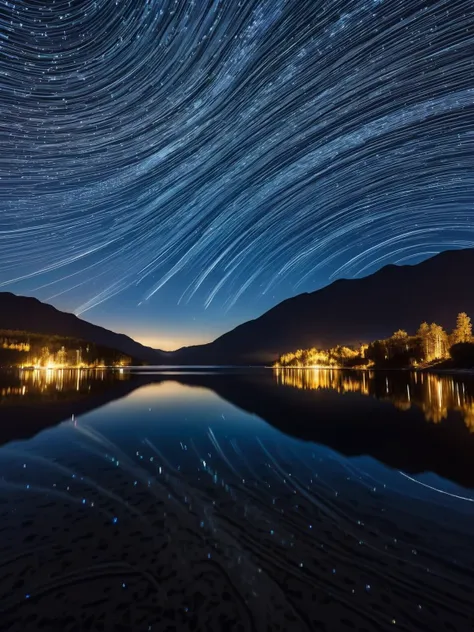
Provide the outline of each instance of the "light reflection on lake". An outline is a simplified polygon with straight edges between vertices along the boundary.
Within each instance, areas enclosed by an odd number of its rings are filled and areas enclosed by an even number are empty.
[[[423,411],[426,420],[437,423],[447,418],[450,411],[459,412],[469,428],[474,431],[474,381],[472,376],[454,375],[438,375],[430,373],[401,371],[384,372],[368,371],[349,371],[330,369],[292,369],[273,369],[274,379],[279,386],[287,386],[303,390],[330,390],[341,394],[356,393],[390,402],[402,411],[415,407]],[[66,370],[26,370],[11,372],[8,379],[15,384],[0,385],[0,401],[5,401],[15,397],[28,398],[40,396],[46,398],[59,392],[68,393],[87,393],[102,386],[129,380],[134,374],[128,370]],[[161,371],[161,375],[182,375],[179,371]],[[140,375],[146,375],[149,371],[139,370]],[[197,375],[206,375],[202,370]]]
[[[474,577],[473,521],[474,517],[473,441],[461,409],[474,392],[469,377],[437,378],[433,376],[332,372],[275,374],[271,371],[98,371],[14,372],[0,376],[0,535],[0,614],[4,630],[219,630],[369,630],[472,630]],[[447,414],[433,424],[422,404],[426,395],[431,408],[446,406]],[[407,398],[412,407],[399,406]]]
[[[321,390],[327,389],[342,393],[358,393],[390,402],[401,410],[407,410],[414,406],[421,408],[427,421],[439,422],[447,418],[449,411],[457,411],[461,414],[467,426],[474,432],[474,386],[471,378],[467,380],[461,376],[439,375],[421,372],[405,372],[397,371],[382,373],[374,371],[347,371],[328,369],[275,369],[274,373],[277,383],[283,386],[290,386],[298,389]]]

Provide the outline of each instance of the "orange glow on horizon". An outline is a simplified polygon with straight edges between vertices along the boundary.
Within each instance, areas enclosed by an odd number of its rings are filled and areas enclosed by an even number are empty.
[[[162,337],[158,335],[134,333],[132,332],[128,334],[137,342],[148,347],[159,350],[168,351],[174,351],[182,347],[198,345],[209,343],[212,339],[201,336],[167,337]]]

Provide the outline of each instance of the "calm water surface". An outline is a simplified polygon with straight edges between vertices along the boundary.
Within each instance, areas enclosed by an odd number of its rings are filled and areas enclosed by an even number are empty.
[[[148,370],[115,372],[13,372],[0,374],[0,630],[283,630],[372,631],[387,630],[473,630],[474,617],[474,379],[468,376],[440,377],[425,374],[290,370],[276,371]]]

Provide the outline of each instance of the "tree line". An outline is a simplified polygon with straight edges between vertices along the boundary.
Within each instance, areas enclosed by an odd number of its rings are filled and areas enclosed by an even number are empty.
[[[0,367],[11,367],[32,366],[48,368],[54,368],[110,366],[114,365],[125,366],[132,364],[132,359],[119,351],[100,345],[73,338],[20,331],[0,330]]]
[[[293,352],[282,354],[275,366],[280,367],[372,367],[370,366],[393,368],[425,366],[449,361],[457,366],[474,366],[474,342],[471,319],[464,311],[457,315],[456,327],[448,334],[440,324],[423,322],[414,335],[409,335],[404,329],[397,330],[392,336],[355,347],[339,345],[329,349],[300,349]]]

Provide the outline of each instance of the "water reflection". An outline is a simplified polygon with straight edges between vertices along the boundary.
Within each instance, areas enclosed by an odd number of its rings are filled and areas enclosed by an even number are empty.
[[[305,390],[331,390],[340,393],[357,393],[388,401],[404,412],[414,406],[422,410],[427,421],[438,423],[448,418],[449,411],[460,412],[467,427],[474,433],[474,389],[472,383],[459,378],[419,372],[405,372],[381,373],[373,371],[344,371],[328,369],[274,369],[275,381],[280,385]]]
[[[213,394],[286,434],[303,440],[326,445],[346,456],[370,455],[387,465],[411,474],[430,471],[468,487],[474,487],[474,433],[472,429],[472,405],[474,389],[474,379],[467,376],[441,377],[403,372],[374,372],[294,370],[218,371],[154,370],[148,369],[139,371],[98,370],[20,371],[0,374],[0,444],[29,437],[63,421],[75,420],[116,400],[121,400],[121,407],[127,411],[132,393],[136,402],[149,397],[149,387],[155,385],[161,409],[177,414],[183,386],[193,387],[192,406],[200,406],[209,394]],[[156,409],[151,400],[145,414]],[[193,411],[183,411],[182,417],[187,418]]]
[[[102,369],[48,369],[44,370],[22,370],[19,374],[20,379],[23,386],[24,394],[35,392],[45,393],[49,390],[62,391],[73,391],[90,390],[92,382],[96,381],[101,382],[107,382],[114,381],[118,379],[128,379],[128,375],[124,374],[123,371],[113,371]]]
[[[78,370],[72,369],[38,369],[34,370],[13,370],[0,373],[0,403],[14,402],[16,398],[22,398],[28,400],[35,398],[40,398],[44,400],[57,397],[58,393],[63,393],[70,396],[74,393],[89,393],[102,385],[110,384],[120,381],[129,379],[130,375],[119,370],[115,371],[100,369],[82,369]]]
[[[350,459],[321,444],[348,446],[359,454],[364,451],[388,459],[387,448],[418,467],[424,457],[437,468],[436,457],[470,471],[474,452],[462,452],[467,442],[454,440],[450,423],[427,424],[420,411],[401,412],[387,402],[331,389],[302,390],[277,384],[269,371],[251,374],[158,373],[117,375],[93,373],[80,381],[79,397],[72,374],[48,383],[48,376],[11,376],[10,405],[2,407],[2,427],[17,410],[17,426],[42,412],[50,423],[52,411],[77,417],[22,442],[13,441],[0,448],[0,522],[2,555],[0,583],[0,629],[22,632],[41,630],[114,630],[251,631],[285,630],[309,632],[316,630],[467,630],[473,627],[472,594],[474,590],[472,532],[474,493],[432,474],[406,475],[366,456]],[[301,441],[305,431],[322,442]],[[15,392],[28,386],[26,396]]]

